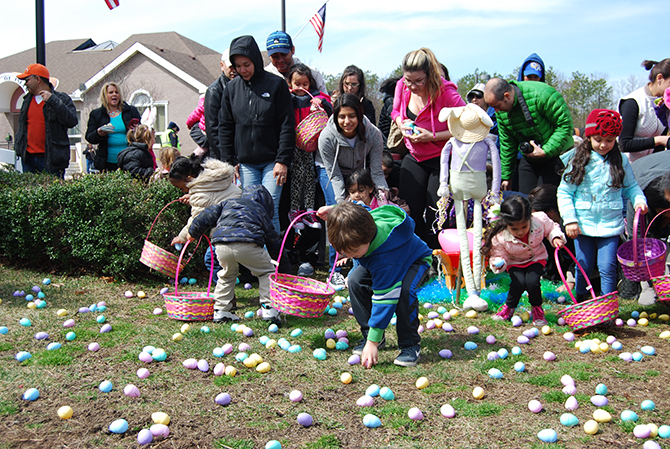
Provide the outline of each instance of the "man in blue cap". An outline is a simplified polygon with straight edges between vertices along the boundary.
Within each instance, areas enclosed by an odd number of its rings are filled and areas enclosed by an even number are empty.
[[[265,67],[265,70],[276,75],[286,78],[291,68],[296,64],[301,62],[298,58],[294,57],[295,50],[290,35],[282,31],[275,31],[268,36],[266,43],[267,52],[272,61],[269,65]],[[317,69],[310,67],[313,76],[316,82],[318,90],[327,94],[327,89],[322,75]]]

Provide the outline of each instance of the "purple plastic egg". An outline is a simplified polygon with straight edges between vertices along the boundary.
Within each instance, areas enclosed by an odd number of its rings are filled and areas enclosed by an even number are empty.
[[[134,385],[133,384],[129,384],[124,387],[124,394],[127,396],[136,398],[141,396],[140,390]]]
[[[168,292],[169,288],[167,287],[163,287],[159,292],[160,295],[163,295]]]
[[[44,340],[49,338],[49,337],[48,333],[44,332],[39,332],[35,334],[35,339],[40,340]]]
[[[369,407],[373,406],[374,402],[374,400],[371,396],[367,395],[365,395],[361,397],[356,401],[356,405],[362,407]]]
[[[338,340],[344,338],[348,337],[348,334],[346,330],[340,330],[336,331],[336,337]]]
[[[32,289],[33,292],[37,293],[41,291],[41,288],[38,286],[33,286]]]
[[[437,312],[433,311],[432,311],[428,313],[427,317],[430,319],[434,319],[439,317],[440,316]]]
[[[620,354],[619,353],[619,358],[623,360],[628,362],[632,361],[633,358],[631,353],[627,352],[625,352]]]
[[[608,405],[608,400],[606,396],[600,395],[595,395],[590,398],[590,399],[593,405],[597,407],[602,407]]]
[[[152,443],[153,439],[153,435],[149,429],[141,429],[137,436],[137,440],[140,445],[144,445]]]
[[[349,341],[347,337],[341,337],[336,341],[346,343],[348,346],[349,342]]]
[[[247,343],[240,343],[240,344],[238,347],[239,352],[247,352],[251,350],[251,346]]]
[[[146,363],[151,363],[153,360],[152,355],[146,352],[141,352],[139,355],[138,359]]]
[[[636,326],[637,323],[635,319],[631,318],[632,319],[627,320],[626,324],[630,327],[632,327]]]
[[[491,361],[496,360],[499,358],[499,353],[498,355],[497,351],[492,351],[487,354],[487,360]]]
[[[230,394],[226,393],[220,393],[215,397],[215,402],[220,405],[224,406],[228,405],[231,401],[231,397]]]
[[[652,440],[647,440],[643,445],[643,449],[662,449],[660,445],[656,442]]]
[[[529,343],[529,338],[523,335],[520,335],[517,339],[517,343],[521,344],[525,344]]]
[[[558,317],[557,324],[560,326],[564,326],[566,323],[564,318],[560,317],[559,319]]]
[[[638,438],[647,438],[651,435],[651,430],[649,426],[642,424],[641,425],[637,425],[634,427],[633,434]]]
[[[436,326],[434,321],[433,320],[429,320],[426,324],[426,328],[429,330],[434,329]]]
[[[154,308],[153,313],[154,315],[158,315],[162,314],[163,311],[162,308]]]
[[[248,290],[252,288],[252,285],[249,283],[245,283],[244,285],[244,289]]]
[[[522,325],[523,323],[523,322],[520,316],[515,315],[511,318],[511,322],[514,327],[518,327]]]
[[[348,359],[347,363],[351,365],[356,365],[360,364],[361,360],[360,356],[355,354],[351,356]]]
[[[137,375],[140,379],[144,379],[148,377],[150,374],[149,370],[145,368],[141,368],[137,370]]]
[[[209,365],[207,361],[203,359],[202,359],[197,362],[197,367],[200,371],[204,372],[208,372],[209,370]]]
[[[623,326],[624,323],[622,319],[621,318],[617,318],[615,321],[615,325],[619,327]]]
[[[610,345],[616,341],[617,340],[615,336],[611,335],[606,338],[606,343],[608,343]]]
[[[553,361],[556,359],[556,355],[552,352],[551,351],[547,351],[543,354],[543,358],[547,361]]]
[[[442,330],[446,332],[452,332],[453,330],[453,326],[449,323],[444,323],[442,327]]]
[[[88,350],[93,352],[97,352],[100,348],[100,347],[99,343],[95,342],[93,342],[88,345]]]
[[[535,337],[536,336],[533,330],[532,329],[528,329],[523,332],[523,335],[529,339],[531,339]]]
[[[88,307],[80,307],[79,309],[79,313],[89,313],[90,311]]]
[[[420,409],[416,407],[412,407],[408,412],[408,417],[414,421],[421,420],[425,417],[424,416]]]
[[[449,359],[450,358],[453,356],[452,351],[451,351],[448,349],[443,349],[439,351],[439,355],[440,357]]]
[[[417,329],[418,333],[422,333],[425,329],[423,325],[419,325],[418,330]]]
[[[468,334],[477,334],[479,333],[479,329],[477,327],[473,326],[469,326],[467,329]]]
[[[311,426],[313,422],[313,418],[307,413],[302,412],[304,413],[300,413],[297,417],[297,422],[301,425],[305,427],[307,427]]]
[[[112,326],[108,323],[102,326],[100,330],[100,333],[107,333],[111,331],[112,330]]]
[[[496,338],[492,335],[488,335],[486,338],[486,342],[489,344],[495,344],[496,342]]]
[[[155,424],[150,427],[150,431],[153,436],[160,436],[165,437],[169,436],[169,429],[167,425],[161,424]]]
[[[566,332],[563,336],[563,337],[566,341],[570,342],[574,341],[575,337],[574,333],[570,332]]]
[[[243,330],[243,335],[247,337],[249,337],[253,336],[254,332],[252,331],[254,330],[249,327],[245,327]]]
[[[348,310],[348,314],[352,315],[354,314],[353,309],[351,306]]]

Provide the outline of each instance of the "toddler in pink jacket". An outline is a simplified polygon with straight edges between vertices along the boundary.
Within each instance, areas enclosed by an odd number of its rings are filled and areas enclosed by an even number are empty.
[[[527,198],[515,194],[501,204],[500,218],[487,233],[482,251],[483,256],[490,257],[489,263],[493,272],[498,273],[506,270],[510,276],[510,288],[506,302],[492,319],[499,320],[510,320],[524,291],[528,292],[529,301],[532,307],[533,324],[537,326],[547,324],[542,307],[542,299],[540,281],[548,255],[543,243],[545,237],[556,247],[566,244],[566,239],[559,225],[542,212],[532,212],[531,205]]]

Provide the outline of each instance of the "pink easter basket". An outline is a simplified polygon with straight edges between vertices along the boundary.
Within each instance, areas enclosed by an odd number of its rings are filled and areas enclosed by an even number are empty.
[[[670,275],[665,275],[665,266],[663,263],[663,272],[659,275],[653,276],[652,271],[650,266],[648,266],[649,274],[653,286],[657,296],[658,301],[670,301]],[[665,209],[656,215],[650,222],[645,232],[645,240],[653,222],[660,216],[669,211],[670,209]],[[664,250],[663,261],[666,259],[666,254]]]
[[[559,274],[574,304],[558,312],[558,317],[563,317],[567,324],[574,330],[582,329],[615,319],[618,314],[618,291],[612,292],[602,296],[596,297],[589,279],[583,268],[579,263],[573,253],[565,246],[555,249],[555,259]],[[565,250],[574,261],[576,265],[588,283],[587,290],[591,293],[592,299],[579,303],[576,300],[567,282],[560,264],[559,256],[559,252],[561,248]]]
[[[320,134],[326,126],[328,121],[328,115],[322,107],[318,107],[301,121],[296,128],[296,143],[297,147],[307,152],[315,152],[318,146],[318,139]],[[301,90],[305,91],[313,100],[314,98],[310,92],[301,88]]]
[[[207,293],[195,292],[178,292],[179,278],[179,269],[178,267],[175,276],[175,289],[174,293],[166,293],[163,295],[168,317],[176,320],[185,321],[204,321],[213,319],[214,309],[214,300],[211,291],[211,287],[214,269],[214,257],[211,258]],[[190,241],[183,245],[183,247],[179,256],[177,267],[181,266],[181,262]],[[213,251],[211,243],[207,235],[202,235],[209,243],[210,252]]]
[[[272,308],[290,315],[309,318],[321,316],[330,302],[335,291],[329,284],[335,269],[335,264],[326,283],[309,278],[280,273],[277,266],[274,274],[270,274],[270,291]],[[305,215],[315,213],[311,211],[296,216],[287,229],[291,228],[295,223]],[[289,233],[285,232],[278,260],[280,260],[287,237]]]
[[[635,214],[633,225],[633,236],[632,240],[624,243],[617,249],[617,257],[621,265],[624,276],[631,281],[638,282],[650,280],[652,278],[663,275],[665,271],[665,266],[666,244],[660,240],[646,237],[646,232],[644,238],[638,240],[638,228],[641,212],[638,208]]]

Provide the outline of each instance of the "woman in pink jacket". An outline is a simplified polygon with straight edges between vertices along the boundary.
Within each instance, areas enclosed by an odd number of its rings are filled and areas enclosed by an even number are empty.
[[[410,209],[410,215],[416,223],[415,233],[433,249],[439,249],[437,236],[429,232],[435,217],[434,209],[438,200],[437,192],[439,185],[441,149],[452,136],[447,123],[438,121],[438,115],[442,108],[448,107],[465,106],[465,103],[458,93],[455,83],[443,79],[440,65],[432,51],[425,47],[406,54],[402,64],[403,76],[396,85],[393,110],[391,116],[404,135],[404,142],[410,153],[403,159],[400,176],[400,198],[406,201]]]

